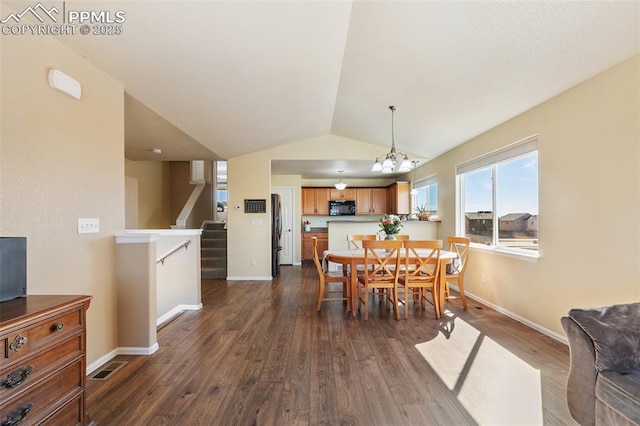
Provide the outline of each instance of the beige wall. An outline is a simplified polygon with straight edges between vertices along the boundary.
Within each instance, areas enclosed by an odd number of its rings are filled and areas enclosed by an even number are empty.
[[[467,291],[524,319],[561,335],[560,317],[573,307],[599,306],[640,300],[640,166],[640,59],[636,56],[515,118],[475,138],[418,169],[417,178],[437,173],[438,181],[439,210],[443,215],[438,234],[440,239],[455,233],[455,165],[535,134],[539,135],[539,235],[540,259],[534,262],[480,250],[473,250],[465,282]],[[489,281],[484,285],[480,277],[486,273]]]
[[[171,175],[170,188],[170,206],[171,204],[170,213],[171,223],[175,224],[176,220],[189,197],[194,187],[189,182],[191,174],[190,169],[190,162],[186,161],[172,161],[170,164]]]
[[[116,291],[114,234],[124,229],[124,93],[122,85],[52,38],[43,36],[2,36],[1,57],[1,157],[2,183],[0,187],[0,235],[26,236],[28,248],[28,294],[86,294],[94,296],[87,317],[87,360],[89,364],[117,348]],[[47,75],[49,67],[60,69],[82,83],[82,99],[78,101],[48,86]],[[100,233],[77,235],[77,218],[100,218]]]
[[[155,161],[137,161],[125,160],[125,176],[138,179],[138,223],[137,228],[142,229],[168,229],[172,223],[175,223],[175,218],[171,219],[171,200],[170,196],[171,186],[171,167],[169,162]]]

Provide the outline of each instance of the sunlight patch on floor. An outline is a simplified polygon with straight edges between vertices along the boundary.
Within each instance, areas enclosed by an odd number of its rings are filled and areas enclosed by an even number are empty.
[[[415,345],[417,349],[438,375],[447,387],[458,394],[458,399],[468,412],[481,425],[534,425],[543,424],[540,372],[464,321],[459,318],[447,318],[445,313],[442,320],[448,322],[445,333],[440,333],[433,340]]]

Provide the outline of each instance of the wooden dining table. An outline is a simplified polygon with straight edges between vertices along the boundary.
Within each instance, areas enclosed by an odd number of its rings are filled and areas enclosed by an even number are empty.
[[[348,311],[350,309],[353,317],[356,317],[358,297],[357,296],[357,269],[358,265],[364,265],[365,261],[364,254],[364,249],[330,249],[323,252],[323,262],[325,265],[329,262],[341,264],[343,268],[349,267],[351,272],[349,281],[350,291],[349,290]],[[444,304],[444,300],[445,294],[444,287],[446,283],[446,265],[452,262],[458,256],[456,252],[440,250],[440,269],[439,276],[434,284],[433,297],[433,301],[435,306],[436,318],[440,318]],[[419,256],[428,255],[431,251],[427,249],[419,250],[417,252]],[[405,251],[403,248],[400,255],[404,255]],[[401,258],[401,263],[405,260]]]

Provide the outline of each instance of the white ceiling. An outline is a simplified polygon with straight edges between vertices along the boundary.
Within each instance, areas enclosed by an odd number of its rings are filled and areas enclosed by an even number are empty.
[[[264,1],[100,1],[66,2],[66,9],[126,11],[122,36],[65,36],[60,39],[120,82],[130,96],[126,105],[126,137],[128,159],[183,159],[187,157],[221,159],[329,133],[381,145],[381,154],[387,153],[391,139],[389,105],[396,105],[395,139],[398,150],[412,152],[426,158],[435,157],[625,59],[640,52],[640,2],[629,1]],[[153,157],[148,150],[162,143],[163,155]],[[335,178],[338,164],[326,167]],[[165,130],[171,128],[171,138],[161,138]],[[165,118],[169,123],[152,124]]]

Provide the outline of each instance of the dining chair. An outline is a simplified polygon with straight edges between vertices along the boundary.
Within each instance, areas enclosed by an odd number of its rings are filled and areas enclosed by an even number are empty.
[[[468,261],[470,239],[466,237],[449,236],[447,240],[449,247],[449,251],[456,253],[457,257],[453,262],[447,265],[446,280],[443,290],[445,293],[445,299],[448,300],[450,296],[449,285],[450,282],[455,282],[457,285],[460,297],[464,310],[467,310],[467,304],[464,289],[464,277]]]
[[[349,234],[346,236],[348,245],[348,249],[362,249],[362,241],[369,240],[377,240],[377,234]]]
[[[316,236],[312,237],[314,262],[318,273],[319,280],[317,292],[317,312],[321,311],[322,302],[336,300],[349,301],[350,299],[349,278],[346,273],[340,272],[325,272],[320,261],[317,248],[318,241]],[[328,286],[331,283],[342,283],[342,289],[335,289]],[[340,293],[340,297],[334,295]]]
[[[404,288],[403,297],[399,302],[404,305],[404,317],[408,320],[408,307],[411,298],[415,304],[419,298],[423,310],[425,308],[427,299],[427,292],[432,292],[431,300],[436,318],[439,316],[440,309],[439,304],[439,297],[436,293],[437,282],[440,271],[440,251],[443,245],[442,240],[410,240],[404,242],[404,258],[402,274],[399,276],[398,283]],[[417,294],[418,298],[414,298]]]
[[[358,309],[364,304],[364,319],[368,321],[368,313],[370,290],[375,289],[382,290],[386,290],[385,298],[387,309],[392,303],[395,319],[399,321],[399,313],[397,304],[398,288],[398,277],[400,269],[401,250],[403,242],[398,240],[365,240],[362,242],[364,251],[364,261],[365,269],[357,275],[358,283]]]
[[[368,241],[377,240],[378,238],[376,234],[349,234],[345,237],[347,238],[348,249],[353,250],[362,249],[362,241]],[[360,271],[364,270],[364,265],[357,265],[357,270]],[[347,273],[350,273],[350,268],[351,267],[347,266]]]
[[[406,234],[396,234],[395,236],[397,240],[405,241],[410,239],[410,235]]]

